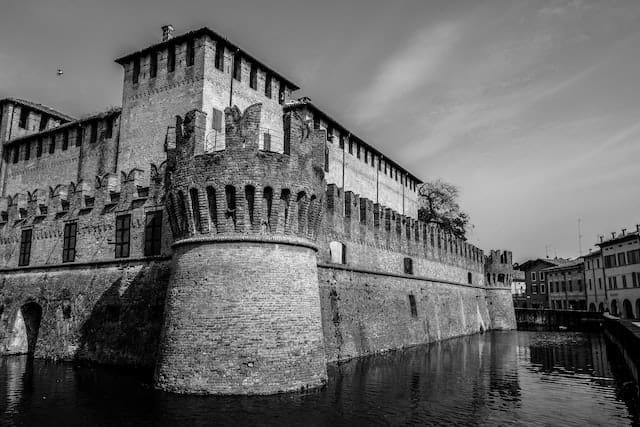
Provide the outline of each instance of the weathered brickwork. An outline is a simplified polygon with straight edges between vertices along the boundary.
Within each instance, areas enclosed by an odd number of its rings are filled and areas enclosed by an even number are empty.
[[[3,191],[0,201],[0,354],[33,353],[38,357],[153,367],[157,387],[174,392],[232,394],[272,393],[318,386],[327,380],[325,363],[491,329],[516,327],[509,290],[511,253],[494,252],[487,258],[480,249],[417,220],[417,178],[357,138],[349,154],[349,138],[340,143],[349,133],[325,116],[315,121],[318,111],[305,101],[285,104],[296,85],[206,28],[164,41],[118,60],[124,69],[123,106],[119,109],[78,121],[34,105],[28,107],[57,119],[44,130],[25,125],[32,133],[3,139],[2,169]],[[13,119],[3,107],[1,133]],[[70,229],[76,230],[71,260],[69,253]],[[82,129],[83,140],[76,145],[77,129]]]

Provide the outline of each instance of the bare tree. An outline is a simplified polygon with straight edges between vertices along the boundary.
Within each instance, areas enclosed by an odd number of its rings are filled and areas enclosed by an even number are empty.
[[[470,218],[468,214],[462,211],[458,203],[459,188],[453,184],[438,179],[436,180],[422,184],[418,190],[420,207],[418,213],[418,218],[425,222],[433,224],[438,224],[441,228],[459,238],[466,240],[466,233]]]

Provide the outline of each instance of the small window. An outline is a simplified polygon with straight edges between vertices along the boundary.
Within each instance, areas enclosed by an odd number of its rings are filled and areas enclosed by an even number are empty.
[[[113,117],[112,119],[111,117],[107,119],[105,123],[105,138],[107,139],[111,139],[113,135]]]
[[[52,135],[49,142],[49,154],[54,154],[55,152],[55,139],[54,135]]]
[[[140,70],[140,58],[138,57],[133,60],[133,67],[132,80],[133,84],[137,84],[139,80]]]
[[[75,261],[76,249],[77,225],[76,221],[70,223],[66,223],[64,227],[63,248],[63,262],[71,262]]]
[[[273,97],[272,96],[272,79],[271,75],[267,74],[265,78],[265,96],[269,98]]]
[[[42,114],[40,120],[39,127],[39,131],[43,131],[46,130],[49,119],[46,115]]]
[[[473,282],[473,276],[471,272],[468,272],[467,276],[467,280],[468,284],[472,284]]]
[[[346,264],[346,245],[340,242],[332,241],[329,245],[331,262],[337,264]]]
[[[146,213],[145,228],[145,256],[150,256],[159,255],[161,251],[162,221],[162,211],[156,211]]]
[[[409,296],[410,312],[412,317],[417,318],[418,314],[417,313],[417,308],[416,303],[415,296],[409,293],[408,298]]]
[[[19,258],[19,266],[27,266],[30,262],[30,256],[32,237],[32,229],[26,229],[22,231],[21,236]]]
[[[97,140],[97,121],[96,123],[95,121],[90,124],[90,143],[95,143]]]
[[[25,153],[24,160],[27,161],[30,159],[31,146],[31,142],[29,141],[28,140],[25,144]]]
[[[348,150],[349,154],[353,154],[353,143],[350,139],[348,145]]]
[[[69,138],[69,134],[68,130],[65,129],[63,133],[62,148],[62,150],[67,150],[68,148]]]
[[[81,127],[79,127],[76,131],[76,146],[78,147],[82,145],[84,136],[84,129]]]
[[[38,139],[37,141],[36,154],[38,158],[42,156],[43,150],[43,143],[42,139]]]
[[[263,147],[264,151],[271,151],[271,136],[269,132],[268,131],[263,134]]]
[[[537,280],[536,277],[536,272],[531,272],[531,279],[532,281],[536,281]]]
[[[30,113],[29,109],[25,107],[21,107],[18,126],[23,129],[26,129],[28,124],[28,120],[29,114]]]
[[[291,119],[290,115],[286,115],[284,120],[283,127],[284,138],[283,139],[283,150],[284,154],[290,154],[290,137],[291,123]]]
[[[320,129],[320,120],[318,116],[316,115],[314,115],[313,120],[313,129]]]
[[[159,52],[152,52],[150,56],[150,61],[149,72],[150,78],[155,78],[157,75],[158,54],[158,53]]]
[[[251,64],[250,75],[250,86],[253,90],[257,89],[257,65],[255,64]]]
[[[213,108],[212,113],[212,129],[217,131],[220,132],[222,131],[222,111],[221,111],[217,109]]]
[[[413,262],[412,258],[406,257],[404,259],[404,273],[409,275],[413,275]]]
[[[236,80],[241,81],[241,74],[242,60],[239,54],[236,53],[233,57],[233,78]]]
[[[191,39],[191,40],[187,41],[186,48],[186,66],[193,66],[195,61],[195,40]]]
[[[19,146],[15,146],[12,157],[12,163],[16,164],[19,160],[19,154],[20,148]]]
[[[279,88],[279,99],[278,97],[279,104],[284,104],[286,100],[286,94],[284,82],[280,81]]]
[[[115,254],[115,258],[120,258],[129,257],[130,251],[130,234],[131,214],[125,215],[120,215],[116,217],[116,231]]]
[[[324,154],[324,170],[325,172],[329,172],[329,148],[327,147],[325,147]]]
[[[176,58],[175,45],[172,45],[168,47],[167,61],[167,71],[170,72],[174,72],[175,70],[175,60]]]
[[[216,42],[215,59],[215,67],[219,70],[223,71],[224,69],[224,47],[220,41]]]
[[[359,160],[361,157],[361,148],[360,144],[356,143],[356,155]]]

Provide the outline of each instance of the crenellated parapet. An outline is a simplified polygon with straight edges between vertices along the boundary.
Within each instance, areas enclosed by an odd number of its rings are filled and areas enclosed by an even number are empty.
[[[505,250],[491,250],[490,254],[485,257],[485,282],[488,287],[510,287],[514,276],[514,272],[512,258],[512,252]]]
[[[484,258],[482,250],[446,232],[436,225],[426,223],[404,215],[350,191],[345,192],[334,184],[328,184],[326,192],[326,211],[322,237],[328,241],[322,246],[328,248],[330,241],[350,241],[384,250],[402,253],[411,257],[423,258],[476,271],[483,270]],[[322,255],[325,261],[332,259],[327,249]]]
[[[176,149],[170,156],[173,160],[167,204],[171,225],[177,240],[201,237],[219,237],[236,235],[287,236],[315,240],[323,212],[324,194],[323,150],[325,139],[324,132],[311,129],[294,113],[286,113],[282,119],[287,130],[284,153],[260,150],[261,104],[254,104],[242,112],[236,107],[225,109],[225,150],[210,152],[204,152],[206,119],[205,113],[195,110],[176,120]]]
[[[85,262],[104,261],[114,258],[115,216],[131,214],[132,243],[130,256],[143,256],[145,213],[164,210],[165,179],[148,179],[142,170],[134,169],[119,176],[110,173],[97,177],[92,181],[72,182],[0,198],[0,267],[11,268],[18,266],[18,254],[22,230],[32,229],[31,259],[27,267],[62,263],[62,241],[65,224],[77,223],[77,231],[74,262]],[[164,244],[162,249],[167,253],[168,245]],[[170,237],[167,231],[164,237],[167,241]]]

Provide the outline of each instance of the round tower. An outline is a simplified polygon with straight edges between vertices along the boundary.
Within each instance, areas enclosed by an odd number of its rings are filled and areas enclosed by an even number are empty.
[[[226,109],[225,147],[223,151],[205,152],[205,113],[195,110],[176,122],[176,148],[170,155],[166,206],[174,238],[173,271],[168,289],[164,322],[155,377],[157,388],[180,393],[219,394],[267,394],[318,386],[326,382],[326,362],[323,342],[315,240],[321,216],[325,185],[323,167],[324,139],[289,112],[283,116],[285,132],[277,142],[275,136],[266,136],[260,126],[261,104],[254,104],[241,113],[237,107]],[[265,151],[260,147],[282,145],[283,152]]]

